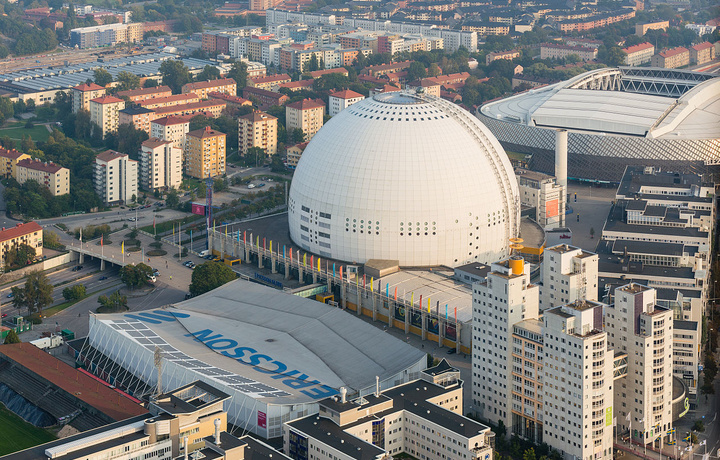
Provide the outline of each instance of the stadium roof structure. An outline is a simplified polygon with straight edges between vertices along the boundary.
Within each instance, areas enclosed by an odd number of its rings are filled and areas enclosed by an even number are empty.
[[[564,129],[581,132],[663,139],[720,139],[720,78],[708,73],[665,69],[620,67],[597,69],[577,76],[571,79],[484,105],[480,110],[483,115],[493,119],[543,128]]]
[[[337,393],[340,387],[346,387],[351,394],[374,386],[376,375],[383,381],[412,369],[421,370],[420,364],[426,359],[423,352],[341,309],[243,280],[236,280],[210,292],[161,310],[105,315],[93,315],[90,320],[89,344],[115,360],[146,381],[156,377],[153,361],[156,346],[162,353],[164,375],[187,374],[189,381],[200,379],[231,395],[238,392],[268,404],[312,403]],[[169,377],[172,384],[184,383]]]

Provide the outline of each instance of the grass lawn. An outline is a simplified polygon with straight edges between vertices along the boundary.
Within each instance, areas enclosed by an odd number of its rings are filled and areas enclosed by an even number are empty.
[[[41,428],[35,427],[10,411],[4,405],[0,404],[0,456],[6,455],[21,450],[54,440],[57,438],[49,432]]]
[[[19,127],[0,129],[0,137],[8,136],[14,140],[21,140],[23,135],[26,136],[31,136],[32,140],[38,142],[36,141],[46,142],[50,134],[44,125],[36,125],[31,129],[26,129],[24,127]]]

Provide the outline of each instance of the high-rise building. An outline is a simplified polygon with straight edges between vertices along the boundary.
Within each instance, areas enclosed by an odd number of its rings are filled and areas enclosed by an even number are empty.
[[[366,98],[363,95],[351,90],[342,90],[329,95],[328,108],[329,116],[333,116],[348,107]]]
[[[72,88],[73,113],[76,113],[81,110],[90,110],[90,100],[98,98],[106,94],[106,89],[103,87],[94,83],[83,83]]]
[[[277,118],[260,111],[254,111],[238,118],[238,136],[239,150],[242,155],[246,155],[251,147],[258,147],[264,149],[267,156],[277,154]]]
[[[187,134],[186,165],[186,171],[189,176],[200,179],[212,178],[225,174],[226,168],[226,134],[207,128],[192,131]]]
[[[543,366],[543,441],[563,454],[566,459],[600,460],[613,458],[613,376],[614,354],[608,346],[608,333],[603,330],[603,303],[579,300],[568,304],[552,308],[543,312],[543,343],[544,347]]]
[[[186,148],[186,136],[189,131],[189,119],[185,117],[169,116],[156,119],[151,122],[150,137],[170,141],[172,142],[174,147],[180,148],[184,152]]]
[[[512,424],[510,428],[510,433],[539,444],[544,441],[543,432],[544,411],[543,406],[543,361],[544,357],[543,334],[543,321],[534,317],[520,321],[512,326],[512,375],[511,400]]]
[[[473,284],[473,356],[472,360],[473,380],[473,406],[476,413],[481,417],[494,423],[501,421],[507,426],[512,426],[512,416],[510,402],[507,397],[513,384],[512,367],[512,344],[513,325],[524,320],[538,317],[538,308],[539,286],[530,283],[530,265],[517,255],[491,265],[486,281]]]
[[[565,226],[566,201],[566,187],[557,183],[555,177],[538,172],[520,169],[516,170],[516,176],[520,190],[520,199],[521,205],[533,208],[535,209],[535,219],[538,224],[545,229],[551,229]]]
[[[113,96],[102,96],[89,101],[90,120],[95,123],[100,127],[103,138],[109,133],[116,132],[119,125],[119,111],[125,108],[125,101]]]
[[[178,189],[182,182],[182,150],[174,146],[172,141],[155,138],[150,138],[142,143],[140,154],[140,187],[145,190],[154,191],[159,190]]]
[[[127,124],[133,125],[136,129],[144,131],[149,134],[150,132],[150,124],[155,114],[153,110],[138,106],[131,106],[118,111],[118,125]]]
[[[579,300],[598,300],[598,255],[570,245],[562,244],[546,249],[542,267],[542,285],[540,291],[540,310],[544,311],[555,306],[564,305]]]
[[[15,168],[16,174],[15,178],[20,185],[29,180],[35,181],[49,189],[53,196],[57,196],[64,195],[69,193],[69,170],[51,162],[45,162],[33,159],[28,158],[18,161]]]
[[[322,128],[324,120],[325,105],[310,99],[305,99],[291,104],[286,105],[286,126],[288,133],[295,129],[301,129],[305,134],[305,141],[310,141],[315,134]]]
[[[128,155],[111,150],[108,150],[97,155],[95,163],[95,173],[94,178],[95,190],[98,195],[106,205],[130,202],[137,198],[138,188],[138,162],[130,159]]]
[[[657,305],[655,289],[632,283],[615,289],[614,304],[606,307],[605,326],[608,336],[609,347],[627,354],[627,377],[617,382],[614,397],[617,421],[621,430],[629,430],[633,440],[647,444],[655,443],[660,446],[659,438],[664,437],[672,422],[673,376],[673,319],[672,310]]]

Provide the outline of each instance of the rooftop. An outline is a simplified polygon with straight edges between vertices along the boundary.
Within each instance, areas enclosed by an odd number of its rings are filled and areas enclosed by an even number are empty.
[[[281,81],[290,81],[291,77],[287,74],[278,74],[274,75],[262,76],[248,78],[248,81],[252,81],[254,84],[258,84],[274,82]]]
[[[14,227],[7,228],[7,229],[3,227],[0,233],[0,242],[11,240],[19,237],[25,235],[35,232],[42,231],[42,226],[33,221],[26,223],[19,223]]]
[[[96,159],[101,160],[107,162],[113,161],[113,160],[124,157],[128,157],[128,155],[112,150],[106,150],[106,151],[99,153],[96,157]]]
[[[152,123],[164,126],[168,126],[172,125],[189,123],[189,119],[185,117],[173,116],[167,116],[160,118],[156,119],[151,122]]]
[[[198,380],[167,393],[157,396],[153,404],[168,414],[175,415],[186,413],[192,413],[229,399],[231,396],[202,381]]]
[[[201,89],[214,87],[219,86],[236,85],[235,79],[229,78],[225,78],[223,79],[218,79],[200,82],[195,82],[184,85],[183,89],[187,88],[191,91],[195,89]]]
[[[140,144],[144,147],[152,148],[156,148],[167,144],[172,144],[172,141],[159,139],[160,138],[150,138],[144,141]]]
[[[1,148],[0,146],[0,157],[2,157],[12,159],[16,159],[23,155],[27,155],[26,153],[18,151],[19,150],[13,149],[9,149]]]
[[[92,102],[100,104],[104,104],[117,103],[124,102],[123,100],[113,96],[106,95],[93,99],[89,101]]]
[[[687,53],[688,51],[686,48],[682,47],[675,47],[677,48],[670,49],[659,53],[659,55],[665,58],[670,57],[684,53]]]
[[[135,106],[131,107],[126,107],[118,112],[133,116],[136,115],[140,115],[148,113],[154,113],[154,111],[150,109],[140,106]]]
[[[631,46],[624,49],[623,50],[625,53],[630,54],[638,52],[644,50],[652,48],[654,48],[654,45],[648,42],[644,42],[646,43],[639,43],[641,44]]]
[[[252,122],[258,122],[262,121],[277,120],[277,118],[264,112],[256,110],[248,114],[239,117],[239,119],[244,119],[248,120]]]
[[[73,89],[84,92],[89,91],[105,90],[105,87],[98,85],[94,83],[86,84],[88,83],[84,83],[73,87]]]
[[[33,159],[23,159],[18,162],[17,166],[35,170],[49,173],[54,174],[65,168],[51,162],[44,162],[39,160]]]
[[[157,114],[161,114],[191,111],[200,111],[214,107],[222,106],[225,107],[227,103],[221,100],[212,99],[203,101],[194,102],[165,107],[160,107],[152,110]]]
[[[286,107],[299,110],[308,110],[320,108],[325,108],[324,104],[322,104],[314,100],[306,98],[300,101],[291,104],[287,104]]]
[[[160,86],[148,88],[142,88],[133,90],[119,91],[117,94],[118,97],[128,97],[130,98],[140,96],[150,95],[158,93],[162,93],[171,91],[171,88],[163,85],[164,86]]]
[[[340,91],[330,94],[330,97],[340,98],[341,99],[362,98],[364,97],[363,95],[351,90],[346,89],[341,91]]]
[[[127,418],[145,414],[145,408],[107,386],[98,383],[98,381],[61,361],[29,343],[19,343],[8,345],[0,346],[0,354],[6,357],[86,403],[115,420],[123,420]]]
[[[214,137],[219,136],[225,136],[225,133],[210,129],[209,127],[205,127],[207,128],[200,129],[193,131],[187,132],[187,136],[198,138]]]
[[[163,104],[173,103],[178,101],[199,100],[199,96],[193,93],[185,93],[181,94],[177,94],[163,97],[142,100],[137,102],[140,106]]]

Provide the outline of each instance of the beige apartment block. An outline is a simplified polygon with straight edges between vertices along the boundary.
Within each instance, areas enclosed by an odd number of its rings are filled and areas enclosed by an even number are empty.
[[[61,196],[69,193],[69,170],[51,162],[45,162],[28,158],[19,161],[16,166],[16,174],[15,178],[20,185],[29,180],[35,181],[49,189],[53,196]]]
[[[103,137],[110,133],[116,132],[119,125],[119,111],[125,108],[125,101],[121,99],[111,96],[104,96],[90,100],[89,106],[90,110],[90,119],[100,127]]]
[[[210,178],[224,175],[226,170],[226,134],[207,128],[192,131],[187,134],[186,167],[186,171],[189,176],[200,179]]]
[[[238,129],[239,149],[242,155],[246,155],[249,149],[253,147],[263,148],[268,156],[273,155],[277,152],[277,118],[260,111],[256,111],[238,118]]]

